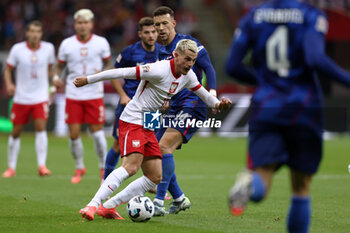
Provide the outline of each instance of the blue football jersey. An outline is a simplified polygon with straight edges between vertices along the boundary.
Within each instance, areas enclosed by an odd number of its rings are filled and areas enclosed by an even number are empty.
[[[189,35],[185,35],[177,33],[174,38],[172,42],[167,46],[163,46],[160,50],[159,59],[164,61],[164,59],[169,60],[173,58],[173,54],[172,53],[175,49],[178,42],[183,39],[191,39],[197,43],[198,50],[198,54],[196,62],[192,68],[198,79],[200,83],[203,77],[202,72],[206,72],[208,82],[211,89],[216,89],[216,76],[215,71],[212,65],[207,51],[204,46],[200,44],[198,40]],[[184,89],[171,98],[171,106],[194,107],[201,107],[206,110],[206,104],[196,95],[192,92],[186,89]]]
[[[246,66],[237,67],[238,73],[234,74],[241,80],[245,78],[247,82],[255,84],[257,88],[252,99],[252,113],[250,117],[250,121],[288,125],[299,124],[318,129],[322,126],[322,103],[321,90],[315,70],[309,66],[305,59],[305,34],[309,32],[320,34],[324,41],[324,36],[328,29],[328,22],[323,12],[305,3],[292,0],[270,0],[253,9],[244,16],[235,32],[228,60],[226,66],[229,71],[230,64],[237,64],[237,59],[241,61],[248,50],[252,49],[252,63],[254,70],[250,74]]]
[[[151,63],[155,62],[159,60],[158,58],[161,45],[157,43],[155,45],[155,50],[152,52],[146,51],[142,46],[141,40],[127,47],[118,55],[115,63],[115,67],[117,68],[132,67],[145,64],[147,63]],[[123,87],[127,95],[131,98],[133,97],[139,84],[139,81],[135,80],[125,79],[125,83]]]

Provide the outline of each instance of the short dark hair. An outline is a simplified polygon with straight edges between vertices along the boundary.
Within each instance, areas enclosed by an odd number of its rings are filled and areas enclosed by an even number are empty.
[[[140,19],[138,23],[138,31],[142,31],[142,28],[145,26],[150,26],[154,25],[154,22],[152,18],[150,17],[144,17]]]
[[[163,6],[156,8],[153,12],[153,17],[163,15],[169,14],[173,19],[174,17],[174,12],[171,8],[164,6]]]
[[[26,31],[28,31],[31,25],[35,26],[40,27],[43,32],[43,23],[41,21],[37,20],[34,20],[30,22],[26,25]]]

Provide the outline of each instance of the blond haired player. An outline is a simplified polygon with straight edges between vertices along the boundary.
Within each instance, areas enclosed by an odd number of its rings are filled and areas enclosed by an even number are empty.
[[[24,124],[28,123],[30,115],[33,118],[35,131],[35,147],[37,156],[38,168],[38,174],[41,176],[46,176],[52,173],[46,168],[47,150],[48,141],[46,129],[46,125],[49,114],[48,100],[49,102],[49,77],[52,77],[52,66],[55,61],[54,46],[50,43],[41,41],[43,33],[43,24],[39,21],[32,21],[27,25],[26,36],[27,40],[16,44],[11,49],[7,61],[7,65],[4,72],[4,78],[7,91],[10,96],[14,95],[14,102],[11,114],[11,120],[13,123],[13,129],[8,141],[8,169],[1,175],[5,178],[16,176],[16,168],[18,156],[20,148],[20,135]],[[12,83],[12,70],[15,70],[15,76],[16,84]]]
[[[76,76],[88,75],[96,73],[110,66],[110,47],[106,39],[102,37],[92,33],[94,15],[90,9],[80,9],[74,15],[74,27],[77,34],[63,40],[59,48],[58,55],[58,63],[54,79],[55,83],[61,85],[62,81],[59,77],[64,67],[68,70],[65,89],[66,103],[66,122],[69,127],[69,144],[71,152],[75,160],[76,171],[70,181],[73,183],[79,183],[86,170],[83,160],[83,145],[80,136],[81,127],[83,123],[87,123],[91,132],[99,162],[99,166],[101,178],[103,178],[105,160],[105,156],[107,152],[107,144],[103,130],[103,126],[105,121],[105,109],[103,101],[103,83],[98,83],[78,89],[73,85],[73,81]]]
[[[79,211],[82,216],[89,220],[93,220],[95,213],[106,218],[121,219],[120,215],[116,212],[115,207],[127,202],[134,196],[141,195],[145,192],[155,187],[162,179],[162,171],[161,154],[158,142],[153,131],[149,129],[143,128],[143,112],[152,112],[154,118],[160,115],[159,111],[162,107],[164,102],[186,87],[194,92],[210,107],[220,110],[226,110],[231,104],[230,100],[222,98],[221,102],[210,94],[198,81],[196,75],[191,69],[197,59],[198,49],[195,42],[188,39],[184,39],[179,41],[174,52],[174,59],[170,60],[165,60],[150,64],[128,68],[123,68],[115,69],[92,75],[77,78],[73,83],[78,87],[104,80],[121,78],[142,80],[133,98],[126,106],[120,118],[119,129],[119,139],[122,159],[123,157],[122,166],[116,169],[108,176],[87,206]],[[141,166],[144,175],[131,183],[124,189],[102,205],[102,201],[106,200],[120,185],[124,180],[133,175],[138,171]]]

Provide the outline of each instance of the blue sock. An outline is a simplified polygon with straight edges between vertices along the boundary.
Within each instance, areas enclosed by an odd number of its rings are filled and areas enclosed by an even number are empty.
[[[183,193],[179,186],[177,182],[176,175],[175,173],[174,173],[170,181],[169,187],[168,189],[173,198],[174,199],[179,198]]]
[[[250,197],[250,201],[251,200],[255,202],[259,202],[264,198],[266,190],[265,184],[262,178],[258,173],[254,172],[251,186],[252,184],[252,193]]]
[[[120,153],[115,152],[111,147],[107,154],[106,158],[105,167],[104,175],[104,179],[106,179],[109,174],[114,170],[119,160],[120,154]]]
[[[169,183],[175,171],[175,164],[173,156],[173,154],[165,154],[163,155],[162,164],[162,177],[163,175],[162,181],[158,184],[157,189],[156,199],[164,200],[166,193],[166,192],[168,189]]]
[[[291,200],[291,204],[288,217],[288,222],[287,224],[289,233],[307,233],[309,228],[310,218],[311,214],[310,201],[310,197],[303,197],[293,196]]]

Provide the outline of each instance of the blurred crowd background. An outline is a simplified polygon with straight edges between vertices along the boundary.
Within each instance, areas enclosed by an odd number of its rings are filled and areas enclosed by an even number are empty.
[[[144,16],[151,16],[154,9],[159,6],[164,5],[171,7],[175,12],[175,18],[177,22],[177,32],[193,35],[207,47],[219,76],[219,84],[223,83],[227,77],[221,70],[231,38],[233,31],[242,15],[250,8],[262,2],[262,0],[139,0],[106,0],[102,1],[94,0],[0,0],[0,51],[8,52],[13,44],[24,39],[25,27],[28,22],[34,19],[40,19],[44,24],[44,39],[53,43],[57,48],[63,39],[74,34],[73,15],[76,10],[83,8],[91,8],[95,15],[95,25],[94,32],[107,38],[111,46],[113,54],[118,54],[125,46],[137,41],[137,21]],[[345,30],[350,27],[349,18],[350,0],[304,0],[325,10],[330,18],[330,31],[328,36],[329,42],[350,41],[350,30]]]
[[[83,8],[91,8],[95,15],[95,25],[94,32],[107,38],[110,43],[112,50],[115,51],[122,49],[124,46],[134,42],[138,39],[136,36],[137,23],[140,18],[151,15],[153,10],[160,5],[166,5],[171,7],[176,13],[176,18],[178,22],[178,28],[179,32],[189,34],[194,31],[194,24],[196,24],[196,18],[192,12],[184,8],[181,0],[167,0],[163,1],[155,0],[107,0],[103,1],[91,0],[82,1],[72,0],[2,0],[0,3],[0,49],[5,50],[9,50],[14,43],[24,39],[25,26],[28,22],[34,19],[40,19],[44,24],[45,35],[44,39],[55,44],[56,49],[63,39],[74,34],[73,24],[74,22],[73,15],[76,10]]]
[[[102,1],[94,0],[0,0],[0,70],[2,71],[6,64],[6,58],[10,48],[15,43],[24,40],[25,27],[28,22],[34,19],[40,19],[44,25],[44,40],[51,42],[55,45],[57,51],[59,45],[63,39],[74,34],[73,22],[74,23],[73,15],[76,10],[83,8],[89,8],[95,13],[95,22],[94,33],[106,37],[110,44],[114,58],[126,46],[137,41],[137,21],[144,16],[151,16],[154,9],[162,5],[171,7],[175,12],[175,18],[177,22],[176,32],[193,35],[205,46],[208,51],[217,74],[218,93],[251,93],[253,89],[248,87],[239,85],[225,74],[224,65],[234,30],[237,26],[239,19],[251,8],[264,1],[262,0],[138,0],[106,0]],[[329,31],[327,35],[327,54],[345,69],[350,70],[350,60],[348,56],[350,52],[350,0],[303,0],[324,10],[329,18]],[[327,79],[321,79],[327,103],[328,99],[332,106],[342,103],[347,104],[350,99],[350,94],[349,90]],[[1,71],[0,94],[0,105],[4,106],[9,100],[4,87]],[[6,116],[8,112],[6,105],[0,109],[0,116]]]

